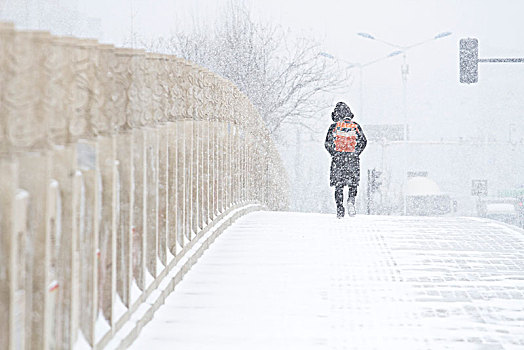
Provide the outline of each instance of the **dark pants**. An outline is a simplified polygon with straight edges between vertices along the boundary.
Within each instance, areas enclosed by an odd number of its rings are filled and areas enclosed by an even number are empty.
[[[337,184],[335,187],[335,199],[337,206],[338,207],[344,206],[343,205],[343,193],[344,185],[342,184]],[[355,198],[357,194],[357,187],[356,183],[354,186],[353,184],[348,186],[349,190],[348,193],[348,197],[349,197],[351,202],[354,204]]]

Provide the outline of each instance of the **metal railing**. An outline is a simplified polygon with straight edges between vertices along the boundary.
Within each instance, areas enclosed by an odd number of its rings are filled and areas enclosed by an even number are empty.
[[[134,316],[149,295],[180,261],[205,230],[234,208],[254,202],[274,210],[287,208],[287,180],[277,151],[261,119],[250,102],[231,82],[180,58],[103,45],[91,40],[53,36],[44,32],[17,31],[10,24],[0,24],[0,349],[40,349],[103,348]]]

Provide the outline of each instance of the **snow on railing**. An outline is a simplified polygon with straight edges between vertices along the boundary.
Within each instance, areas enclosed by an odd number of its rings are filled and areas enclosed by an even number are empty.
[[[230,82],[202,68],[180,58],[99,44],[92,40],[53,36],[45,32],[16,31],[10,24],[0,24],[0,323],[0,349],[41,349],[102,348],[113,341],[116,334],[140,317],[159,286],[172,286],[170,271],[183,268],[198,239],[239,208],[255,204],[276,210],[287,208],[287,181],[279,156],[261,119],[248,99]]]

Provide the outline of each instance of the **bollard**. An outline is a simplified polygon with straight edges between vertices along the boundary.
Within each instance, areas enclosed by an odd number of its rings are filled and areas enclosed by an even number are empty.
[[[118,179],[115,147],[116,149],[116,139],[108,136],[98,136],[96,144],[97,163],[96,165],[100,172],[101,186],[101,213],[102,213],[99,230],[100,268],[99,267],[100,279],[99,295],[101,302],[102,313],[112,328],[116,319],[114,314],[116,299],[116,270],[117,266],[116,257],[116,251],[118,219],[118,205],[117,201],[119,197],[117,179]]]
[[[219,163],[218,158],[218,138],[217,121],[215,117],[214,119],[210,121],[210,140],[211,140],[209,148],[210,156],[209,154],[210,164],[210,205],[210,219],[213,220],[216,218],[218,209],[218,167]]]
[[[26,323],[26,341],[32,348],[41,348],[45,347],[43,326],[44,322],[46,289],[49,283],[46,276],[48,267],[46,252],[46,207],[47,185],[49,180],[48,165],[48,160],[45,154],[39,153],[30,153],[19,156],[19,187],[24,189],[30,197],[30,205],[28,209],[28,224],[31,229],[30,234],[31,240],[28,240],[30,253],[27,258],[27,265],[25,273],[29,289],[26,298],[25,304],[28,310]]]
[[[168,209],[167,207],[168,215],[168,242],[167,244],[169,252],[174,258],[182,248],[177,242],[179,221],[179,213],[181,210],[180,204],[178,200],[179,191],[182,191],[178,183],[178,168],[177,133],[177,122],[170,122],[167,127],[168,129],[168,159],[169,163],[168,168]]]
[[[58,331],[57,322],[59,319],[57,315],[59,311],[57,297],[59,287],[57,269],[58,259],[56,246],[59,239],[59,214],[60,208],[59,195],[59,183],[55,180],[49,179],[47,186],[46,215],[46,231],[45,254],[46,258],[45,263],[47,285],[45,287],[45,297],[43,303],[45,307],[44,314],[44,322],[41,326],[43,331],[41,343],[43,349],[51,349],[58,348],[57,339]],[[49,166],[52,167],[51,158],[49,155]]]
[[[159,169],[158,158],[159,154],[158,150],[159,146],[158,132],[156,128],[148,127],[144,129],[145,143],[144,142],[145,151],[145,187],[144,198],[146,210],[145,216],[146,248],[146,267],[152,277],[156,279],[157,273],[158,241],[158,183]]]
[[[102,201],[101,194],[103,189],[101,185],[102,181],[97,159],[96,142],[92,141],[81,140],[77,145],[78,168],[82,175],[83,184],[82,193],[82,205],[81,218],[78,241],[79,247],[79,268],[80,272],[79,283],[79,328],[86,342],[92,347],[95,343],[95,325],[98,314],[98,283],[99,257],[99,237],[102,209],[101,205]],[[53,187],[52,203],[56,202],[56,191]]]
[[[225,180],[225,153],[224,139],[225,135],[223,122],[217,121],[215,124],[215,126],[217,141],[215,148],[216,159],[217,165],[216,185],[217,197],[217,210],[216,214],[218,215],[222,213],[224,208],[224,202]]]
[[[158,248],[158,257],[163,266],[162,269],[165,268],[170,260],[169,249],[169,195],[169,188],[173,185],[169,180],[169,168],[170,164],[169,155],[169,127],[167,123],[158,128],[158,182]]]
[[[194,209],[193,207],[195,187],[194,180],[195,180],[194,155],[195,151],[193,137],[194,139],[193,126],[193,120],[184,120],[184,138],[185,150],[184,154],[185,158],[185,173],[184,178],[186,179],[185,186],[185,212],[186,216],[185,221],[184,236],[190,242],[193,236],[194,224]]]
[[[177,205],[178,209],[177,214],[177,240],[180,248],[184,248],[186,243],[185,237],[187,229],[187,212],[188,210],[186,198],[188,190],[188,186],[186,185],[187,175],[186,163],[187,161],[185,156],[186,152],[185,133],[185,121],[176,121],[176,135],[177,145],[176,147],[177,153]]]
[[[15,326],[21,322],[18,319],[14,320],[17,313],[15,309],[16,302],[14,299],[17,288],[17,276],[15,266],[16,262],[15,249],[16,247],[13,241],[13,234],[15,226],[15,206],[17,201],[18,175],[18,163],[14,160],[4,159],[0,159],[0,207],[1,211],[0,222],[0,318],[0,324],[5,325],[0,328],[0,348],[5,349],[15,349],[16,341],[15,336],[23,338],[23,328],[16,329]]]
[[[11,315],[11,349],[24,349],[30,336],[28,325],[30,325],[30,306],[27,305],[27,297],[31,292],[31,287],[26,281],[32,276],[27,276],[26,271],[26,263],[31,263],[26,257],[30,251],[27,246],[27,240],[29,235],[28,228],[29,203],[30,197],[28,192],[24,190],[18,189],[14,198],[13,209],[13,227],[11,232],[10,253],[11,257],[10,268],[11,303],[10,307]]]
[[[210,211],[209,181],[210,168],[209,149],[211,144],[210,141],[210,132],[209,121],[205,121],[200,123],[202,152],[201,153],[201,197],[200,201],[202,210],[201,213],[201,228],[204,228],[209,223]]]
[[[119,194],[119,213],[117,235],[117,291],[124,305],[129,308],[132,302],[131,297],[131,290],[133,278],[133,247],[134,219],[135,191],[133,191],[134,183],[134,157],[133,148],[134,140],[132,132],[128,131],[124,131],[116,136],[116,157],[118,164],[118,185],[120,189]]]
[[[76,147],[68,146],[54,149],[52,165],[50,170],[52,178],[56,179],[59,185],[60,191],[59,201],[60,205],[59,211],[60,215],[56,246],[56,268],[57,282],[59,286],[57,298],[56,339],[55,343],[58,348],[65,348],[72,347],[76,339],[76,323],[78,298],[77,294],[78,272],[78,259],[76,254],[78,231],[78,215],[80,191],[80,175],[76,170]]]
[[[134,189],[133,222],[132,230],[133,236],[132,244],[133,250],[133,275],[139,290],[144,291],[146,287],[146,272],[145,263],[146,259],[145,254],[147,229],[145,217],[146,208],[145,195],[145,159],[145,137],[143,129],[133,129],[133,171]],[[132,295],[131,300],[133,303],[139,296],[138,294]]]

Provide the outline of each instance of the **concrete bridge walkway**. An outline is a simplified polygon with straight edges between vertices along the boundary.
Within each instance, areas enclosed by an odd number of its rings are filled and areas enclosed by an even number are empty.
[[[256,212],[241,218],[223,233],[192,268],[143,330],[131,348],[137,349],[438,349],[524,349],[524,232],[490,221],[465,218],[438,218],[359,216],[338,220],[332,215],[277,212]]]

